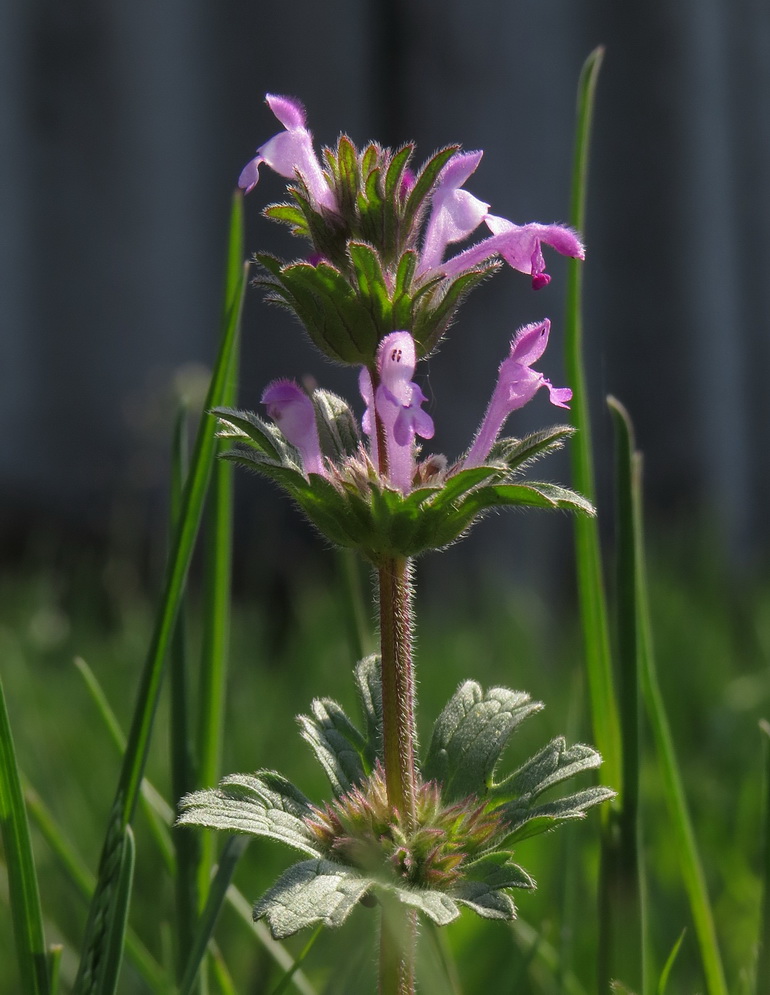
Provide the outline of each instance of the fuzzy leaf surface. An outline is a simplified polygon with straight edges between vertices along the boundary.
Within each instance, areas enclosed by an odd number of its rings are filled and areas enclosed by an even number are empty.
[[[284,939],[301,929],[319,922],[330,928],[339,927],[371,886],[371,882],[350,868],[324,859],[313,859],[292,865],[255,905],[253,912],[254,920],[266,917],[273,939]]]
[[[186,795],[180,803],[179,825],[195,825],[273,838],[303,852],[316,856],[320,852],[316,841],[303,820],[310,812],[310,802],[302,792],[281,775],[270,771],[261,771],[254,775],[234,774],[223,779],[218,788],[199,791]]]
[[[561,822],[567,820],[584,818],[588,808],[615,797],[616,792],[608,788],[597,786],[580,791],[560,799],[533,806],[523,799],[502,805],[498,810],[508,824],[508,831],[504,838],[505,844],[509,846],[524,839],[549,831]]]
[[[298,719],[302,737],[309,744],[328,777],[333,790],[337,796],[350,791],[353,786],[361,782],[366,777],[362,759],[367,744],[359,730],[354,726],[341,707],[333,699],[314,699],[311,705],[312,716],[300,715]]]
[[[564,737],[558,737],[553,740],[506,779],[491,787],[491,796],[504,801],[522,798],[533,800],[547,789],[583,771],[598,768],[601,763],[601,756],[592,747],[582,744],[575,744],[568,748]]]
[[[425,780],[436,780],[443,785],[442,795],[447,802],[460,799],[472,794],[485,796],[494,769],[513,731],[524,718],[542,709],[542,703],[532,701],[527,693],[501,688],[493,688],[485,691],[475,681],[467,681],[459,687],[436,721],[423,770]]]

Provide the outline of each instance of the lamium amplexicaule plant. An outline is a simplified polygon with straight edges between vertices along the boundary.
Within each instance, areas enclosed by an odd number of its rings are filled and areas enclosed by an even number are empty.
[[[530,478],[530,465],[561,446],[574,430],[563,424],[521,437],[502,434],[508,417],[544,389],[554,407],[569,407],[570,387],[554,387],[541,371],[552,326],[546,317],[514,333],[483,416],[464,453],[451,457],[423,450],[435,433],[418,373],[453,323],[464,334],[457,310],[470,292],[506,266],[527,276],[535,290],[549,283],[543,246],[580,260],[585,252],[578,233],[560,224],[513,224],[465,189],[483,154],[448,145],[416,167],[411,143],[392,151],[373,142],[359,148],[344,134],[318,157],[301,103],[287,96],[267,95],[267,103],[283,129],[260,147],[239,178],[246,193],[257,188],[261,168],[268,167],[288,180],[286,201],[265,207],[264,216],[286,226],[300,241],[299,258],[289,262],[258,252],[256,283],[272,301],[292,311],[323,356],[352,368],[355,404],[320,388],[306,390],[291,374],[264,387],[262,413],[219,407],[219,436],[233,443],[225,457],[275,481],[330,544],[357,551],[376,574],[380,653],[358,662],[353,673],[362,711],[358,726],[331,698],[316,699],[299,719],[300,731],[329,780],[331,797],[313,800],[273,769],[227,776],[220,784],[182,797],[178,823],[277,839],[301,854],[254,906],[254,918],[266,920],[275,939],[317,924],[339,928],[358,906],[378,907],[381,995],[415,992],[415,949],[419,916],[444,926],[466,909],[488,919],[511,920],[518,914],[511,892],[535,888],[534,879],[514,858],[513,848],[613,797],[612,788],[590,784],[554,794],[551,790],[602,762],[596,749],[558,737],[502,774],[497,767],[517,726],[544,706],[524,692],[463,682],[437,717],[425,750],[419,753],[415,733],[416,690],[413,653],[414,560],[458,541],[489,509],[528,507],[593,515],[592,503],[570,489]]]

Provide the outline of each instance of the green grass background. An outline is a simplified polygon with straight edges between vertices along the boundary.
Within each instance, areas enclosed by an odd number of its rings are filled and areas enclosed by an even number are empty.
[[[731,994],[751,991],[759,915],[763,767],[758,720],[769,713],[770,590],[734,577],[706,541],[692,537],[664,542],[651,563],[651,594],[659,673],[711,897]],[[75,848],[94,871],[120,762],[72,659],[81,655],[92,667],[126,729],[152,624],[153,598],[133,581],[131,563],[82,561],[58,569],[33,567],[0,577],[0,661],[20,766]],[[279,768],[316,800],[327,794],[323,778],[297,733],[294,718],[317,695],[331,695],[356,713],[351,671],[355,656],[340,577],[331,571],[298,577],[282,607],[266,596],[235,600],[222,771]],[[475,579],[450,605],[424,600],[418,639],[419,721],[423,734],[459,681],[467,677],[527,690],[548,706],[516,735],[504,760],[514,767],[555,734],[589,741],[580,636],[573,610],[548,603],[526,590]],[[519,896],[520,926],[483,922],[467,913],[443,933],[423,927],[422,991],[447,991],[447,974],[439,959],[447,939],[457,971],[457,991],[569,992],[569,971],[592,993],[597,924],[595,904],[600,817],[594,811],[585,822],[521,844],[516,857],[539,881],[539,891]],[[699,958],[654,757],[646,737],[642,783],[652,940],[661,960],[686,929],[667,989],[674,994],[703,992]],[[370,991],[376,959],[370,910],[363,908],[339,932],[324,932],[303,966],[318,992]],[[141,815],[137,818],[137,871],[130,923],[160,963],[171,964],[173,943],[173,888]],[[41,838],[33,833],[48,939],[65,943],[61,975],[65,992],[74,971],[86,910]],[[244,924],[226,908],[216,934],[240,993],[271,992],[282,975]],[[269,886],[290,858],[279,845],[255,840],[238,870],[235,882],[251,902]],[[147,775],[170,802],[166,700],[155,729]],[[0,893],[0,991],[13,992],[17,983],[7,894]],[[118,990],[128,993],[148,991],[127,963]],[[193,651],[201,638],[192,610],[187,624]],[[287,945],[297,954],[306,940],[301,936]]]

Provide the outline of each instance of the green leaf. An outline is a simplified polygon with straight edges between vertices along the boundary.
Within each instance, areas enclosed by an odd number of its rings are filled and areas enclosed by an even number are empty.
[[[451,896],[444,892],[430,889],[402,887],[385,885],[381,882],[375,882],[375,886],[382,890],[394,893],[401,903],[422,912],[437,925],[441,926],[446,925],[458,917],[460,913],[458,906]]]
[[[324,859],[313,859],[292,865],[254,906],[254,919],[266,918],[274,939],[282,939],[292,935],[301,929],[319,922],[330,928],[340,926],[371,887],[372,882],[351,869]]]
[[[477,682],[467,681],[461,685],[436,720],[427,756],[422,770],[425,780],[436,780],[443,785],[442,795],[445,801],[452,801],[474,794],[482,796],[486,793],[494,769],[513,731],[523,719],[543,708],[542,703],[532,701],[526,692],[516,692],[503,688],[492,688],[485,692]]]
[[[582,512],[588,516],[596,514],[593,505],[579,494],[569,489],[551,483],[529,481],[525,484],[505,484],[483,487],[470,494],[460,505],[461,511],[466,514],[472,511],[475,514],[488,508],[507,506],[527,506],[551,509],[565,509]]]
[[[574,434],[576,430],[571,426],[561,425],[535,432],[521,439],[507,438],[500,439],[493,445],[488,458],[488,463],[499,462],[504,463],[510,472],[521,471],[539,458],[561,448],[565,440]]]
[[[388,166],[385,176],[385,201],[389,203],[397,200],[400,186],[404,171],[414,151],[414,145],[410,144],[406,144],[395,153]]]
[[[310,745],[328,777],[334,792],[338,796],[348,792],[363,780],[365,775],[362,759],[366,744],[365,739],[352,723],[339,705],[331,699],[314,699],[311,705],[312,717],[303,714],[297,717],[302,737]]]
[[[217,434],[219,438],[231,438],[247,441],[262,451],[269,457],[277,461],[282,461],[288,450],[285,440],[279,430],[250,411],[243,411],[225,407],[217,407],[211,412],[220,419]]]
[[[291,204],[285,203],[271,205],[265,208],[262,212],[264,216],[268,218],[290,226],[292,230],[293,235],[305,237],[309,237],[309,230],[305,216],[299,208]]]
[[[564,737],[557,737],[516,771],[501,782],[492,786],[490,795],[496,799],[511,800],[526,796],[530,799],[534,799],[549,788],[583,771],[601,766],[602,758],[592,747],[581,744],[575,744],[567,749]]]
[[[382,696],[380,658],[379,654],[372,654],[358,662],[355,668],[355,679],[366,726],[366,749],[365,758],[367,766],[367,774],[371,773],[377,756],[382,756]]]
[[[21,995],[48,995],[50,990],[47,960],[47,953],[33,852],[12,735],[2,685],[0,680],[0,825],[8,877],[8,885]]]
[[[523,798],[506,804],[495,810],[508,822],[508,830],[501,840],[510,845],[552,829],[559,823],[567,820],[584,818],[588,808],[615,797],[616,792],[608,788],[597,786],[580,791],[560,799],[534,806],[530,805],[531,799]]]
[[[465,494],[492,477],[500,477],[501,473],[499,468],[487,465],[460,470],[449,475],[441,488],[436,490],[434,496],[430,502],[431,511],[440,511],[452,504]]]
[[[349,405],[341,397],[327,390],[317,389],[311,393],[311,399],[314,405],[321,449],[322,453],[336,462],[340,462],[345,458],[357,452],[361,444],[361,440],[356,419]]]
[[[317,842],[303,820],[310,812],[310,802],[297,788],[279,774],[269,771],[261,771],[254,775],[234,774],[223,779],[217,789],[208,789],[187,794],[180,802],[180,813],[177,825],[195,825],[276,839],[301,851],[315,856],[320,852]]]
[[[500,889],[515,888],[530,890],[536,889],[536,882],[526,871],[513,861],[511,853],[504,851],[498,851],[485,855],[466,866],[464,878],[470,881],[486,883],[490,888]]]
[[[424,202],[432,190],[442,168],[458,150],[460,146],[454,145],[440,150],[429,160],[423,165],[407,198],[404,209],[403,217],[405,228],[410,229],[418,214],[424,206]],[[392,191],[394,187],[389,185],[389,175],[386,179],[386,188]]]
[[[516,917],[516,906],[510,895],[490,887],[482,882],[465,882],[456,889],[455,896],[458,902],[467,907],[483,918],[511,921]]]

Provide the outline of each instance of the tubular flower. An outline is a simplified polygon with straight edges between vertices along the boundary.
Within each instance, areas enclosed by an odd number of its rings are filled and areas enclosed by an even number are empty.
[[[582,260],[585,256],[583,246],[576,234],[565,226],[533,223],[519,226],[508,220],[488,213],[488,205],[460,188],[476,169],[483,152],[456,153],[443,168],[432,196],[432,210],[425,233],[419,268],[420,275],[442,275],[453,278],[497,256],[501,256],[512,268],[532,276],[533,289],[538,289],[550,283],[540,243],[548,244],[559,252]],[[493,235],[442,263],[446,247],[467,237],[484,221]]]
[[[322,458],[318,431],[313,403],[306,393],[292,380],[275,380],[264,390],[261,400],[266,407],[269,415],[280,429],[285,439],[298,450],[302,459],[302,465],[306,474],[312,473],[326,476]]]
[[[337,212],[336,198],[327,182],[313,147],[312,134],[305,128],[306,118],[304,109],[300,103],[292,98],[267,94],[266,102],[285,130],[275,135],[257,150],[257,154],[246,166],[240,174],[238,184],[247,194],[255,187],[259,178],[259,166],[264,163],[280,175],[292,179],[299,175],[307,187],[315,206]]]
[[[489,205],[481,201],[468,192],[460,188],[476,169],[483,155],[482,151],[458,153],[443,167],[431,200],[431,213],[425,232],[420,260],[420,271],[424,272],[437,267],[441,264],[447,245],[467,238],[487,216]]]
[[[550,320],[539,321],[521,328],[512,341],[509,355],[500,366],[497,383],[483,420],[468,454],[463,462],[464,468],[483,465],[508,415],[530,401],[541,387],[548,387],[551,403],[560,407],[567,407],[572,395],[571,388],[554,388],[548,379],[530,367],[543,355],[547,345],[550,329]]]
[[[434,433],[433,419],[420,407],[427,399],[418,385],[411,380],[416,366],[416,351],[414,341],[409,331],[396,331],[383,338],[378,350],[377,363],[379,382],[375,393],[368,370],[362,369],[359,381],[362,395],[368,406],[362,424],[363,430],[372,438],[372,456],[376,465],[380,465],[376,428],[372,414],[373,407],[382,423],[386,447],[388,474],[391,484],[406,494],[411,488],[415,470],[414,439],[416,435],[426,439],[432,438]]]

